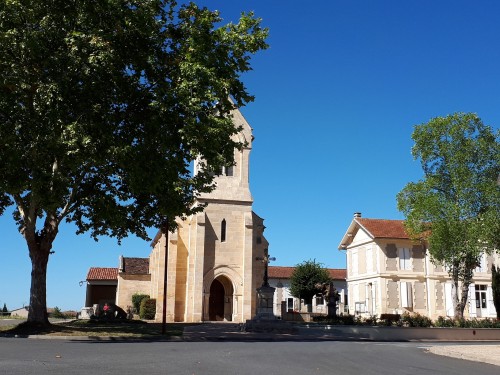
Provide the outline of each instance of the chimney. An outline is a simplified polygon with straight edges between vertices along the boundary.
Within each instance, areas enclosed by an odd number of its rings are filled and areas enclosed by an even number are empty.
[[[361,218],[361,212],[355,212],[354,214],[354,218]]]
[[[120,255],[119,258],[119,272],[124,272],[124,260],[123,255]]]

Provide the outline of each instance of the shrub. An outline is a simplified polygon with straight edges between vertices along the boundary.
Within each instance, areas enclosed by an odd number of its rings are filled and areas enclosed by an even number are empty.
[[[366,325],[377,326],[378,324],[378,319],[376,315],[373,315],[366,318],[365,318],[364,322]]]
[[[446,317],[440,316],[434,322],[434,326],[437,327],[454,327],[455,325],[454,321],[451,319]]]
[[[149,299],[150,297],[150,296],[146,294],[134,293],[136,294],[132,295],[132,304],[135,310],[135,313],[139,313],[140,311],[141,301],[142,303],[143,299]]]
[[[61,319],[65,319],[66,317],[66,315],[62,313],[60,309],[56,306],[57,307],[54,307],[52,314],[51,312],[51,317],[54,318]]]
[[[156,310],[156,299],[143,298],[141,302],[140,307],[140,318],[142,319],[151,320],[155,318]]]
[[[392,314],[386,313],[388,314],[381,314],[380,319],[381,323],[382,323],[386,326],[398,325],[401,319],[401,315],[399,314]]]
[[[413,327],[431,327],[432,325],[432,320],[426,316],[422,315],[418,313],[404,313],[402,316],[402,320],[404,325],[406,326]]]
[[[353,325],[354,323],[354,316],[349,314],[345,314],[347,315],[342,315],[338,318],[342,321],[342,324],[347,325]]]
[[[323,315],[313,316],[313,322],[322,323],[322,324],[339,325],[354,325],[354,316],[346,314],[347,315],[339,315],[334,318]]]
[[[477,319],[475,318],[467,320],[465,319],[455,319],[439,316],[435,322],[434,320],[434,327],[445,327],[468,328],[500,328],[500,322],[493,319],[486,318],[482,319]]]

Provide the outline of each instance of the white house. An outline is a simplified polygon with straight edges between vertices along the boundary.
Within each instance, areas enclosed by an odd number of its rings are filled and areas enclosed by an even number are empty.
[[[299,312],[304,312],[306,311],[302,301],[294,297],[290,293],[290,279],[295,267],[269,266],[268,273],[270,286],[276,288],[274,295],[273,311],[276,316],[281,316],[282,307],[282,303],[285,302],[286,310],[288,312],[294,311]],[[346,269],[327,269],[333,281],[334,286],[341,297],[338,303],[338,312],[342,313],[347,302]],[[327,313],[327,302],[321,295],[317,295],[313,300],[312,313]]]
[[[416,312],[434,319],[440,316],[453,316],[451,293],[452,284],[446,269],[441,265],[432,264],[428,251],[422,244],[412,241],[406,232],[402,220],[390,220],[362,218],[358,212],[354,217],[340,243],[338,249],[346,252],[347,264],[347,286],[350,298],[348,303],[350,312],[364,316],[410,312]],[[473,283],[469,287],[468,306],[463,314],[471,318],[496,317],[496,312],[493,302],[491,283],[491,268],[495,261],[499,265],[499,254],[489,255],[483,254],[481,265],[474,273]]]

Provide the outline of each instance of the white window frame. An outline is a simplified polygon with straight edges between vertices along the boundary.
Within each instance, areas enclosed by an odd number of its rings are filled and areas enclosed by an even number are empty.
[[[405,308],[409,308],[413,307],[413,302],[412,283],[410,282],[405,282],[401,281],[400,285],[401,307]]]
[[[355,302],[355,313],[365,313],[366,311],[366,306],[365,302]]]
[[[408,248],[400,248],[398,249],[399,261],[399,266],[400,270],[404,270],[408,271],[412,269],[411,266],[411,258],[410,249]]]
[[[475,270],[476,273],[486,273],[487,271],[487,257],[486,253],[482,253],[479,259],[479,265]]]

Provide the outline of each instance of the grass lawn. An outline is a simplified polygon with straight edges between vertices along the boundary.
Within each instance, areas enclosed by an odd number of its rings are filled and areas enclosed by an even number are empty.
[[[156,338],[176,336],[182,336],[184,327],[193,324],[179,323],[166,323],[166,333],[162,336],[162,323],[151,323],[138,320],[116,321],[108,321],[108,322],[88,320],[74,320],[52,324],[48,326],[36,326],[28,325],[24,323],[16,324],[14,321],[12,326],[0,326],[0,332],[4,334],[21,336],[28,335],[68,336],[80,336],[101,337],[106,336],[136,338]]]

